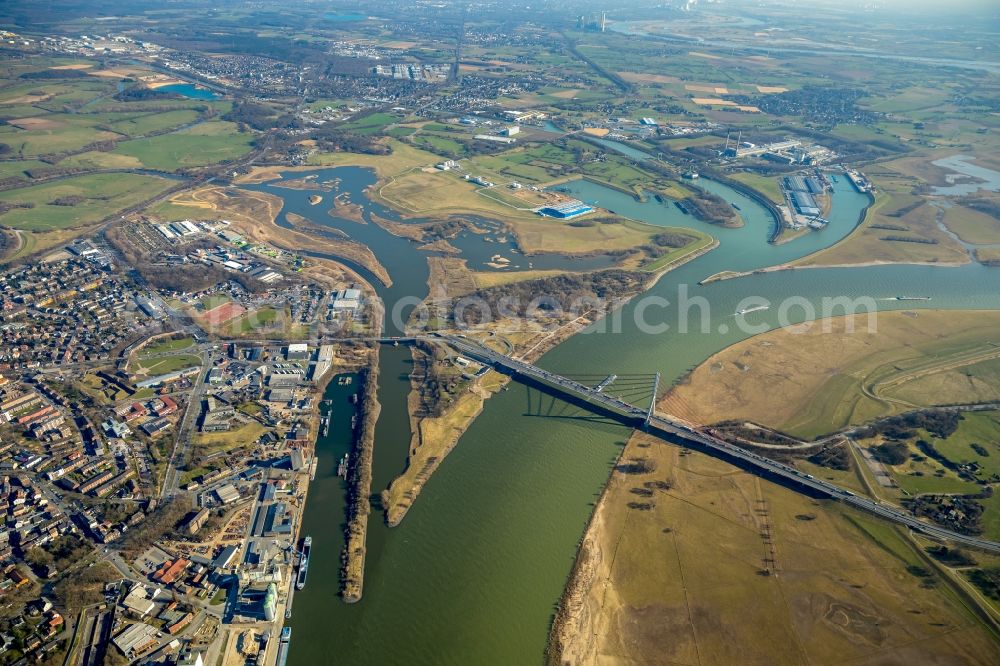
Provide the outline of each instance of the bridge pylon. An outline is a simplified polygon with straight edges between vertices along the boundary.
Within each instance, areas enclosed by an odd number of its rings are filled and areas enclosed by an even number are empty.
[[[651,400],[644,423],[644,427],[648,427],[654,412],[657,398],[658,385],[660,380],[660,373],[656,372],[654,377]]]

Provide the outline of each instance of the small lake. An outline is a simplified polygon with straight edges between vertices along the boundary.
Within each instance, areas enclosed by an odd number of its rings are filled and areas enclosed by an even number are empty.
[[[179,84],[171,84],[157,88],[158,91],[168,92],[178,94],[188,98],[210,100],[220,97],[220,95],[207,88],[188,83],[183,83]]]
[[[954,155],[931,162],[934,165],[957,173],[944,176],[951,185],[934,187],[932,192],[937,195],[954,196],[960,196],[970,194],[982,189],[1000,193],[1000,172],[974,164],[970,161],[976,158],[965,155]]]

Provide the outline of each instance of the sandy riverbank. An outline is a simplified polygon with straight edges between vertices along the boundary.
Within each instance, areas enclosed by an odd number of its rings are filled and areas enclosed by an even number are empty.
[[[954,262],[921,262],[917,261],[911,262],[883,261],[879,260],[855,263],[845,263],[821,265],[805,265],[785,264],[777,265],[751,271],[722,271],[712,275],[699,282],[701,284],[744,277],[755,274],[800,270],[835,268],[860,268],[890,265],[904,265],[950,267],[961,267],[972,262],[971,258],[966,261]]]

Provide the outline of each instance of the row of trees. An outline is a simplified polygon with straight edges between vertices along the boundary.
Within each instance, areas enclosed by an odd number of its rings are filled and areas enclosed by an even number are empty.
[[[947,438],[956,431],[962,416],[959,412],[952,410],[931,410],[917,411],[884,419],[869,425],[858,432],[857,438],[862,439],[871,438],[881,434],[885,439],[896,440],[908,440],[916,437],[918,429],[922,429],[934,436],[943,439]]]

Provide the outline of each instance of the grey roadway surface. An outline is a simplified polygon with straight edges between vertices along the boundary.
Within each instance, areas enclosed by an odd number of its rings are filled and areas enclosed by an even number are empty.
[[[962,534],[926,523],[892,506],[864,497],[789,466],[722,440],[700,430],[658,415],[653,415],[646,426],[646,410],[567,378],[486,348],[468,339],[454,336],[442,336],[436,339],[446,342],[468,356],[493,367],[520,374],[558,389],[567,394],[601,406],[605,412],[618,415],[629,424],[641,427],[652,434],[668,439],[697,444],[699,448],[724,459],[737,460],[748,467],[785,481],[788,486],[797,490],[806,490],[841,501],[845,504],[929,536],[947,540],[988,551],[1000,553],[1000,543]]]
[[[167,465],[164,481],[160,495],[163,498],[176,495],[179,489],[180,474],[177,467],[185,461],[190,443],[191,431],[195,424],[196,419],[201,410],[201,402],[205,392],[205,385],[208,369],[211,364],[211,360],[205,359],[193,385],[187,407],[177,430],[174,447]],[[198,355],[212,354],[211,350],[199,350]]]

